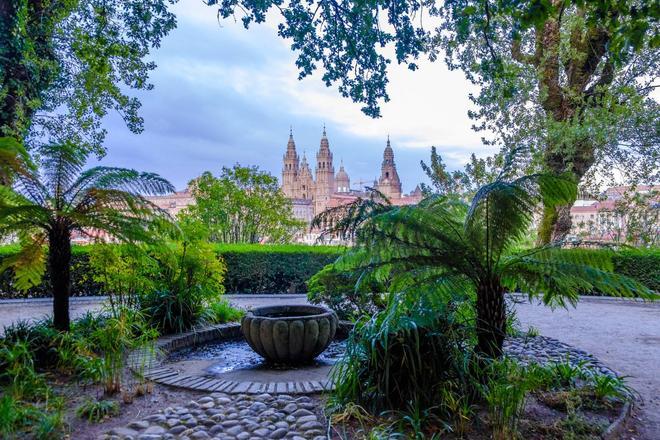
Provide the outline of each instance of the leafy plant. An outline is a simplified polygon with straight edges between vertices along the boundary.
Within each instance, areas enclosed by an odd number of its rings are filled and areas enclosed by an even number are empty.
[[[498,440],[507,440],[516,437],[519,418],[524,410],[525,400],[529,387],[525,372],[516,362],[505,358],[505,359],[492,362],[489,366],[489,382],[485,385],[483,394],[488,407],[490,420],[493,430],[493,439]]]
[[[108,318],[104,327],[100,328],[91,334],[87,342],[99,355],[101,360],[100,364],[92,364],[92,366],[99,367],[98,372],[106,395],[111,395],[120,391],[122,386],[122,377],[129,353],[133,350],[153,343],[158,333],[148,326],[147,322],[140,313],[129,309],[122,309],[117,317]]]
[[[633,395],[633,390],[625,384],[625,378],[621,377],[615,377],[605,374],[592,374],[589,378],[590,386],[594,393],[597,399],[602,401],[613,400],[623,400],[630,399]]]
[[[524,239],[539,204],[548,207],[572,202],[576,198],[577,186],[569,179],[546,174],[537,174],[514,178],[512,171],[517,156],[521,151],[517,150],[508,157],[495,181],[480,188],[469,206],[455,197],[432,196],[413,206],[392,206],[372,199],[356,201],[350,206],[328,211],[314,220],[314,225],[322,225],[325,219],[343,215],[327,232],[348,235],[355,234],[356,246],[348,250],[336,263],[337,270],[359,273],[360,282],[390,279],[391,291],[397,293],[428,288],[449,292],[457,290],[475,295],[475,328],[477,337],[476,352],[483,358],[501,357],[506,323],[505,292],[509,289],[519,289],[531,298],[539,297],[548,305],[576,304],[580,291],[595,289],[616,296],[653,296],[647,288],[631,279],[613,274],[609,259],[581,259],[579,255],[562,252],[558,243],[513,253],[518,240]]]
[[[211,303],[206,307],[202,313],[201,321],[211,324],[219,324],[237,321],[244,315],[244,311],[234,308],[225,298]]]
[[[452,302],[445,302],[443,311],[439,311],[439,305],[431,306],[432,301],[442,301],[430,295],[419,297],[415,307],[405,309],[392,300],[387,309],[371,317],[364,317],[356,323],[355,329],[349,337],[345,355],[335,366],[332,373],[336,386],[334,396],[338,405],[344,405],[350,402],[361,406],[374,413],[386,410],[405,410],[411,402],[419,402],[420,408],[433,407],[446,381],[469,382],[469,355],[465,342],[469,337],[469,330],[463,324],[459,306]]]
[[[94,400],[88,399],[79,406],[76,410],[78,417],[84,418],[91,422],[98,423],[106,419],[119,414],[119,405],[116,401],[106,400]]]
[[[373,282],[362,284],[356,287],[358,279],[356,275],[340,271],[331,263],[314,275],[308,282],[308,300],[315,304],[323,304],[333,309],[340,319],[354,320],[366,315],[372,314],[385,308],[387,304],[386,288],[384,283]]]
[[[555,362],[548,365],[555,383],[553,384],[558,387],[574,387],[578,379],[588,379],[588,371],[586,370],[584,361],[573,362],[572,363],[568,357],[564,362]]]
[[[195,222],[178,222],[180,230],[173,236],[165,236],[159,245],[150,247],[149,252],[158,263],[159,271],[155,279],[155,290],[142,296],[141,301],[141,308],[144,314],[161,333],[184,332],[199,322],[206,307],[219,299],[224,290],[223,281],[226,267],[207,240],[207,231]]]
[[[154,174],[137,172],[133,170],[98,166],[82,171],[88,155],[75,145],[70,143],[45,145],[40,151],[39,172],[34,171],[24,175],[18,174],[13,188],[0,186],[0,234],[18,234],[22,242],[21,252],[15,256],[4,260],[2,270],[11,266],[14,270],[18,287],[25,289],[39,282],[47,265],[53,290],[53,325],[59,330],[69,330],[69,297],[71,293],[71,239],[74,232],[88,234],[94,231],[106,233],[118,240],[137,240],[149,238],[148,227],[161,212],[140,194],[160,194],[174,191],[170,183]],[[49,246],[46,265],[46,255],[44,249],[46,242]]]

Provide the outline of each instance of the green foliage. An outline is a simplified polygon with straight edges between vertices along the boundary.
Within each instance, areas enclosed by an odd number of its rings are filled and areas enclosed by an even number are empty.
[[[489,412],[490,421],[493,431],[493,439],[498,440],[507,440],[516,437],[519,419],[525,407],[525,398],[529,388],[529,382],[522,367],[514,361],[505,358],[504,360],[492,362],[488,367],[489,373],[489,380],[483,389],[483,393]]]
[[[381,283],[373,282],[369,284],[361,284],[356,287],[358,279],[355,275],[337,270],[334,265],[330,264],[314,275],[308,282],[308,300],[315,304],[324,304],[334,310],[340,319],[355,320],[363,316],[370,315],[385,308],[387,301],[386,287]]]
[[[240,321],[245,312],[242,310],[232,307],[228,301],[223,299],[211,303],[206,307],[202,313],[201,320],[202,321],[209,324],[223,324],[223,323]]]
[[[465,343],[469,337],[469,329],[463,325],[458,303],[438,298],[433,292],[419,292],[417,302],[403,301],[397,305],[398,300],[391,300],[387,309],[370,317],[364,317],[358,322],[347,343],[346,355],[335,365],[332,375],[336,383],[334,396],[336,406],[346,405],[350,402],[363,407],[373,414],[385,410],[405,410],[411,403],[425,409],[436,405],[438,396],[451,383],[465,391],[469,384],[469,374],[470,354]],[[444,304],[444,309],[440,309],[440,304]]]
[[[221,256],[227,268],[224,281],[225,290],[229,293],[303,293],[307,291],[307,280],[325,266],[338,258],[345,248],[334,246],[237,244],[223,244],[213,246],[215,253]],[[91,254],[97,250],[120,245],[104,244],[95,248],[91,246],[72,246],[72,296],[101,295],[115,293],[114,289],[105,288],[101,282],[109,278],[109,286],[113,283],[125,283],[124,297],[128,300],[130,292],[134,289],[127,284],[137,285],[140,280],[140,273],[132,270],[135,266],[129,267],[129,273],[115,271],[112,267],[103,267],[105,257],[97,254],[94,266],[90,264]],[[48,273],[46,273],[42,283],[23,292],[16,288],[12,270],[8,270],[0,275],[0,296],[4,298],[39,297],[48,297],[52,294]],[[113,254],[123,255],[124,250],[120,247],[116,250],[102,250],[110,256],[108,263],[113,261],[121,267],[133,264],[138,266],[153,264],[148,260],[136,260],[122,256],[122,262],[114,260]],[[12,245],[0,247],[0,260],[17,253],[19,247]],[[148,256],[148,246],[141,249]],[[132,279],[133,274],[138,278]]]
[[[656,292],[660,292],[660,247],[647,250],[626,250],[615,253],[612,257],[613,267],[614,272],[624,275],[636,280]]]
[[[388,280],[391,291],[396,293],[427,288],[439,289],[448,293],[456,290],[475,293],[476,327],[478,340],[477,351],[488,358],[500,356],[506,328],[505,290],[519,289],[531,298],[539,297],[548,305],[575,305],[581,292],[595,290],[611,295],[652,297],[651,292],[637,281],[613,273],[609,254],[589,254],[562,251],[560,243],[516,252],[520,242],[525,239],[537,207],[571,203],[576,197],[577,187],[570,179],[546,174],[513,177],[517,153],[507,158],[497,179],[479,189],[469,205],[452,196],[430,196],[417,205],[400,207],[383,204],[382,208],[365,210],[357,207],[347,209],[350,215],[339,220],[329,231],[341,234],[353,233],[356,237],[356,246],[345,253],[334,266],[339,270],[357,274],[359,283]],[[372,200],[354,202],[372,205]]]
[[[228,293],[303,293],[307,291],[307,280],[328,264],[334,262],[344,249],[335,247],[292,245],[282,246],[227,246],[223,245],[217,247],[217,252],[221,254],[227,266],[227,274],[225,280],[225,288]]]
[[[199,322],[206,306],[218,300],[224,291],[223,283],[226,267],[206,239],[205,231],[197,228],[195,224],[179,222],[180,232],[173,237],[165,237],[161,244],[149,247],[147,254],[157,262],[158,272],[155,276],[154,289],[143,292],[140,298],[140,307],[151,322],[161,333],[170,333],[186,331]]]
[[[148,58],[151,49],[160,45],[162,38],[176,26],[175,16],[168,9],[168,1],[161,0],[145,3],[139,0],[116,0],[100,3],[94,0],[70,0],[58,1],[46,0],[38,2],[10,1],[0,14],[0,103],[0,136],[11,136],[22,141],[29,134],[33,143],[48,140],[69,140],[78,143],[86,150],[102,155],[106,152],[102,145],[106,132],[101,125],[101,120],[109,110],[118,111],[131,131],[138,133],[142,130],[142,120],[138,114],[140,103],[138,99],[127,94],[127,90],[148,90],[153,87],[148,81],[149,72],[156,67]]]
[[[277,178],[255,167],[243,167],[237,164],[232,168],[223,167],[220,177],[214,177],[209,171],[190,182],[195,202],[182,215],[200,222],[208,229],[210,241],[224,243],[254,243],[261,242],[284,243],[290,241],[294,234],[301,230],[304,224],[293,217],[291,203],[280,190]]]
[[[119,414],[119,405],[116,401],[104,400],[95,400],[89,399],[84,402],[75,410],[78,417],[84,418],[93,423],[99,423],[106,419],[110,418]]]
[[[103,326],[94,331],[85,341],[86,345],[95,352],[100,354],[100,363],[96,365],[95,373],[99,376],[94,378],[101,382],[106,395],[111,395],[120,391],[123,382],[122,377],[127,358],[130,352],[138,348],[146,348],[152,345],[158,334],[141,313],[126,309],[122,309],[116,317],[107,318]]]
[[[614,377],[604,374],[592,374],[589,378],[590,386],[596,398],[602,401],[615,400],[621,401],[631,399],[633,395],[633,390],[625,384],[625,379],[621,377]]]
[[[121,308],[136,308],[139,304],[139,296],[144,293],[154,291],[156,278],[160,272],[158,262],[148,254],[144,247],[131,244],[110,246],[103,244],[96,244],[89,248],[89,275],[100,287],[101,293],[106,294],[109,300],[110,306],[114,314]]]
[[[0,272],[11,266],[19,287],[24,289],[40,280],[40,275],[46,267],[43,246],[48,243],[48,269],[55,299],[53,308],[54,324],[59,330],[68,330],[69,323],[68,299],[70,295],[71,239],[74,232],[85,234],[91,231],[104,232],[119,240],[143,240],[151,238],[148,228],[155,220],[163,217],[163,213],[147,200],[143,195],[173,192],[173,187],[169,182],[152,173],[140,173],[134,170],[99,166],[84,170],[88,154],[72,143],[46,145],[40,149],[39,171],[16,175],[14,187],[0,186],[0,235],[17,234],[21,240],[21,248],[18,254],[4,259]]]

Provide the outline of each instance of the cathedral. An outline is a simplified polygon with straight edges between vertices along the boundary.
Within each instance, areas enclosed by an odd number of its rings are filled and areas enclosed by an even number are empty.
[[[301,160],[297,152],[292,130],[290,133],[286,151],[283,158],[282,181],[282,190],[285,195],[292,200],[294,216],[309,223],[317,215],[329,208],[337,207],[350,202],[365,194],[363,187],[356,190],[351,189],[350,178],[342,162],[336,174],[332,154],[326,132],[324,127],[318,152],[316,154],[315,169],[314,174],[304,153]],[[406,195],[402,194],[402,185],[396,167],[393,150],[388,136],[381,166],[380,177],[374,181],[372,187],[384,194],[394,205],[402,205],[415,204],[423,197],[418,187],[413,193]]]

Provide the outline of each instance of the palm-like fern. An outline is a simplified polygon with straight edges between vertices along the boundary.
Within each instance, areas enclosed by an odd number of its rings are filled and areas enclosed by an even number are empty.
[[[13,265],[18,287],[25,288],[39,281],[46,267],[43,246],[48,243],[49,248],[47,265],[52,285],[54,301],[54,326],[65,331],[69,326],[68,300],[71,286],[70,276],[71,238],[73,233],[105,232],[116,240],[144,240],[149,238],[148,227],[155,218],[165,215],[142,195],[163,194],[175,190],[169,182],[152,173],[142,173],[129,169],[97,166],[83,171],[87,155],[74,145],[68,144],[50,145],[41,149],[38,169],[24,169],[15,174],[12,187],[0,185],[0,235],[16,234],[22,242],[22,251],[15,257],[4,262],[2,269]]]
[[[514,247],[528,232],[536,208],[542,203],[547,207],[574,202],[578,187],[570,180],[552,175],[536,174],[514,179],[508,178],[510,168],[506,166],[495,181],[480,188],[469,205],[452,196],[431,196],[415,206],[396,207],[389,205],[374,206],[375,200],[355,202],[354,206],[342,208],[348,217],[336,222],[329,232],[346,233],[346,228],[355,225],[356,246],[339,259],[335,266],[341,270],[362,272],[360,279],[389,279],[394,293],[428,290],[450,294],[458,286],[472,290],[476,295],[476,313],[477,353],[490,358],[500,356],[505,335],[506,311],[504,294],[507,289],[519,289],[532,297],[540,296],[547,305],[575,304],[581,291],[594,289],[608,294],[620,296],[647,296],[651,294],[644,286],[630,279],[612,273],[609,260],[586,260],[584,253],[560,251],[558,243],[517,253],[512,252]]]

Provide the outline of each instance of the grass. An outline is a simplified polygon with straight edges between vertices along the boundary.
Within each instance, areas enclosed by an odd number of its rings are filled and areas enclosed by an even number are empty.
[[[89,421],[94,423],[98,423],[106,419],[110,418],[119,414],[119,405],[116,401],[104,400],[96,400],[88,399],[76,409],[76,415]]]

